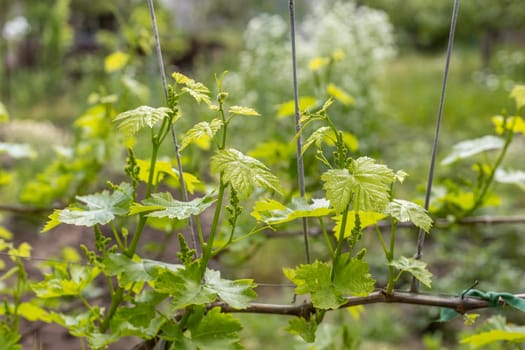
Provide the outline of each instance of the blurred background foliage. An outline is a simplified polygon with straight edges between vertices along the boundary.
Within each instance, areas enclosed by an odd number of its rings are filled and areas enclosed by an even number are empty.
[[[0,100],[10,114],[10,122],[0,125],[0,141],[28,144],[36,151],[27,162],[0,157],[3,169],[15,171],[15,179],[2,189],[2,203],[31,203],[31,190],[42,173],[56,172],[61,182],[47,185],[60,193],[49,193],[48,205],[74,190],[88,190],[115,173],[124,160],[124,147],[108,135],[104,117],[144,104],[156,106],[164,104],[154,53],[149,13],[143,0],[0,0]],[[320,106],[330,95],[337,100],[331,112],[341,127],[359,142],[356,154],[371,154],[395,169],[403,169],[411,175],[398,191],[415,200],[420,200],[428,166],[453,1],[393,0],[326,1],[298,2],[298,66],[300,93],[308,107]],[[229,102],[253,107],[263,115],[258,120],[238,126],[233,135],[234,145],[264,160],[292,184],[295,180],[292,119],[288,103],[292,98],[290,44],[286,1],[246,0],[242,2],[226,0],[169,0],[156,2],[161,40],[168,73],[179,69],[214,87],[213,74],[228,71],[224,89],[230,92]],[[525,83],[525,5],[522,0],[469,0],[460,3],[457,33],[445,105],[440,152],[445,155],[459,141],[492,133],[490,117],[512,108],[507,94],[516,83]],[[430,237],[425,258],[435,276],[434,290],[456,294],[479,279],[481,288],[524,292],[525,282],[522,276],[523,246],[523,226],[469,227],[435,230]],[[461,324],[436,325],[437,311],[382,305],[368,308],[358,321],[350,313],[334,314],[332,323],[322,329],[316,349],[331,349],[328,340],[365,349],[403,349],[408,348],[436,349],[455,348]],[[231,256],[225,255],[222,262],[230,273],[274,283],[283,282],[280,266],[299,264],[303,255],[300,240],[286,238],[267,241],[259,237],[238,246]],[[281,331],[286,321],[279,317],[246,316],[241,316],[249,326],[245,329],[246,347],[305,348]],[[502,199],[502,205],[480,213],[524,214],[523,191],[507,185],[498,185],[494,190]],[[189,149],[184,157],[188,171],[202,171],[207,151]],[[184,111],[181,132],[201,120],[211,119],[210,113],[197,108]],[[73,155],[82,165],[92,164],[92,171],[72,179],[63,179],[60,172],[76,166],[69,161]],[[519,139],[511,150],[507,164],[520,168],[525,143]],[[260,290],[264,300],[290,301],[292,290]],[[414,249],[415,231],[401,235],[399,254],[411,255]],[[311,190],[319,186],[312,154],[305,156]],[[366,238],[376,275],[383,270],[380,252],[374,252],[372,238]],[[438,181],[459,172],[457,168],[440,167],[437,172]],[[523,324],[522,316],[507,312],[508,320]],[[85,179],[101,173],[99,180],[87,186]],[[408,313],[413,316],[404,324],[395,321]]]

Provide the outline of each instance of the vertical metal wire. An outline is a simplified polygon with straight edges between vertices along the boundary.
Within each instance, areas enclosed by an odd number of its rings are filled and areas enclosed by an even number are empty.
[[[168,89],[166,76],[162,53],[158,31],[158,27],[156,17],[153,0],[148,0],[148,4],[150,13],[155,43],[156,54],[160,73],[162,82],[162,85],[167,103],[169,97],[168,93]],[[180,147],[177,138],[174,126],[171,123],[170,128],[172,139],[174,145],[177,164],[177,169],[179,174],[182,196],[183,200],[187,202],[188,200],[188,193],[183,175],[183,170],[180,153]],[[198,241],[194,226],[193,218],[191,215],[188,220],[190,228],[192,244],[192,248],[196,250],[197,256],[199,255],[197,241]]]
[[[432,150],[432,154],[429,168],[429,172],[426,190],[424,207],[427,211],[429,209],[431,192],[435,169],[435,165],[437,156],[438,142],[443,111],[444,102],[450,63],[453,46],[457,20],[457,16],[459,4],[459,0],[454,0],[454,4],[449,35],[446,57],[439,106],[434,138]],[[421,229],[419,232],[417,243],[417,248],[415,256],[415,259],[421,259],[426,235],[425,231]],[[416,278],[412,278],[411,292],[418,292],[419,288],[419,282]]]
[[[294,0],[289,0],[290,31],[291,40],[292,60],[293,83],[293,87],[295,118],[295,130],[297,134],[300,130],[299,94],[298,90],[297,71],[296,46],[295,37],[295,4]],[[297,138],[296,147],[298,182],[299,189],[301,198],[305,196],[305,187],[304,164],[302,156],[302,138],[300,134]],[[310,251],[308,227],[308,223],[306,218],[302,219],[304,242],[305,248],[306,262],[310,264]]]

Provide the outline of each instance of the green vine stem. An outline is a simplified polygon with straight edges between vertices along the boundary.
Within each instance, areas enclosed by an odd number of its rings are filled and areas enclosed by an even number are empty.
[[[336,249],[333,255],[333,264],[331,272],[331,281],[333,281],[335,277],[335,265],[336,267],[338,262],[341,254],[344,240],[344,234],[346,229],[347,219],[348,219],[350,203],[346,206],[346,207],[342,215],[341,227],[339,233],[337,242]]]
[[[203,254],[201,264],[202,273],[204,273],[209,261],[212,256],[213,246],[218,226],[225,190],[227,186],[222,181],[223,176],[221,173],[219,183],[220,181],[218,196],[214,215],[208,239],[206,243],[203,248]]]
[[[488,177],[483,181],[481,189],[471,208],[464,212],[460,214],[456,221],[464,218],[471,215],[475,211],[482,205],[487,195],[490,188],[493,183],[496,172],[500,166],[504,159],[507,153],[509,147],[512,142],[514,135],[514,124],[504,130],[507,132],[504,145],[495,162]],[[504,125],[506,125],[506,117],[504,120]]]

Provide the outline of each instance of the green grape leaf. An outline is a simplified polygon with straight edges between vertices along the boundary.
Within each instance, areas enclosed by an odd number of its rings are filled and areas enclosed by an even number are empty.
[[[28,321],[32,322],[36,321],[40,321],[48,323],[53,322],[53,318],[51,314],[47,311],[36,305],[30,302],[23,302],[18,306],[17,313]]]
[[[369,226],[374,225],[386,217],[386,215],[381,213],[373,212],[369,212],[359,211],[360,226],[362,230],[363,229]],[[350,237],[355,226],[355,211],[349,211],[348,214],[345,228],[344,237]],[[341,229],[342,219],[342,215],[338,215],[332,218],[335,222],[335,225],[333,229],[333,233],[338,237]]]
[[[453,163],[458,160],[467,158],[480,153],[487,151],[500,149],[504,146],[504,141],[499,137],[489,135],[470,140],[466,140],[458,143],[454,145],[451,153],[441,161],[441,165],[447,165]]]
[[[432,274],[427,269],[427,265],[425,262],[411,258],[407,258],[403,256],[389,264],[399,270],[403,271],[408,272],[414,276],[418,280],[422,283],[429,288],[431,288],[431,282]]]
[[[260,116],[260,115],[257,111],[253,109],[248,107],[236,106],[231,106],[228,111],[229,113],[237,115],[250,116]]]
[[[327,93],[334,98],[343,104],[347,106],[350,106],[355,104],[355,99],[350,95],[332,83],[330,83],[327,87]]]
[[[242,329],[241,323],[230,314],[222,313],[220,308],[216,307],[209,310],[200,321],[194,326],[189,328],[192,342],[198,349],[235,350],[241,349],[239,333]]]
[[[313,317],[308,321],[302,317],[294,317],[289,320],[288,325],[286,329],[289,333],[294,335],[298,335],[305,341],[312,344],[315,340],[315,335],[317,328],[317,323]]]
[[[245,279],[232,281],[223,279],[219,276],[221,272],[207,269],[204,276],[205,284],[204,288],[210,292],[216,293],[218,297],[232,307],[238,309],[242,309],[247,307],[251,304],[249,303],[257,296],[253,289],[256,286],[251,279]]]
[[[122,336],[117,333],[108,333],[90,332],[85,335],[90,349],[105,349],[109,345],[118,341]],[[81,334],[76,336],[82,336]]]
[[[325,183],[323,187],[326,192],[326,196],[330,201],[335,210],[339,213],[344,211],[351,201],[354,210],[363,211],[371,211],[382,212],[386,207],[389,202],[389,198],[390,184],[395,181],[395,174],[391,169],[384,165],[376,164],[374,159],[367,157],[361,157],[351,162],[349,169],[331,169],[322,174],[321,178]]]
[[[374,159],[367,157],[360,157],[350,164],[349,169],[354,178],[353,201],[353,206],[354,210],[373,211],[382,212],[389,201],[389,196],[390,186],[395,180],[395,175],[393,171],[385,165],[377,164]]]
[[[158,160],[155,164],[155,168],[152,181],[152,185],[156,186],[158,184],[163,180],[168,185],[176,188],[180,187],[179,171],[173,167],[172,163],[167,160]],[[136,159],[136,162],[139,168],[138,179],[144,183],[148,183],[151,164],[150,160],[146,160]],[[198,178],[192,174],[184,172],[184,178],[187,189],[189,193],[193,194],[200,182]],[[164,180],[165,175],[169,176]]]
[[[21,336],[18,332],[2,328],[4,329],[0,329],[0,344],[2,344],[2,350],[19,350],[23,349],[21,344],[20,346]]]
[[[119,283],[122,286],[127,286],[135,282],[143,282],[150,281],[153,277],[149,274],[147,272],[142,261],[138,258],[132,259],[122,254],[110,253],[103,259],[103,268],[105,273],[110,276],[118,275]]]
[[[190,305],[211,303],[216,300],[216,296],[215,292],[207,290],[202,282],[202,278],[199,264],[197,262],[176,270],[154,268],[150,272],[154,278],[148,282],[156,292],[168,294],[173,297],[173,307],[179,309],[183,308]]]
[[[212,157],[210,166],[213,173],[223,173],[223,178],[225,183],[229,183],[237,193],[245,197],[251,194],[254,187],[261,187],[281,193],[279,179],[271,172],[269,168],[255,158],[250,157],[235,149],[231,149],[220,150]]]
[[[292,100],[287,102],[280,105],[278,110],[277,115],[280,118],[291,116],[295,115],[295,104],[294,100]],[[299,98],[299,110],[301,112],[314,107],[317,103],[316,98],[308,96],[304,96]]]
[[[52,298],[64,296],[77,296],[81,294],[101,272],[99,268],[91,266],[84,266],[74,264],[76,265],[70,265],[68,271],[68,276],[63,276],[47,275],[44,280],[31,285],[31,288],[36,295],[41,298]]]
[[[181,151],[186,148],[189,144],[194,143],[199,147],[206,150],[210,148],[210,142],[218,131],[219,131],[223,124],[222,120],[217,119],[213,119],[210,123],[206,122],[201,122],[194,125],[191,129],[187,131],[182,140],[180,148]]]
[[[111,322],[111,326],[112,332],[118,333],[121,336],[135,336],[147,339],[156,336],[165,320],[164,318],[156,313],[155,306],[154,304],[146,303],[137,303],[130,307],[119,307]]]
[[[118,128],[127,136],[132,136],[145,127],[153,128],[158,122],[166,118],[168,118],[172,110],[166,107],[162,107],[156,108],[148,106],[141,106],[134,109],[118,114],[113,120],[118,123]]]
[[[495,181],[500,183],[511,184],[515,184],[523,190],[525,190],[525,172],[518,170],[506,170],[498,168],[495,173]]]
[[[6,153],[10,157],[16,159],[28,158],[32,159],[36,158],[37,154],[35,150],[28,144],[8,143],[0,142],[0,154]]]
[[[56,226],[56,222],[70,224],[81,226],[93,226],[99,224],[106,224],[113,220],[116,216],[122,216],[128,214],[128,208],[133,198],[133,189],[130,184],[123,183],[111,194],[107,191],[90,195],[75,197],[78,201],[84,204],[81,208],[68,208],[60,210],[56,210],[49,216],[49,220],[42,232],[45,232]]]
[[[178,84],[183,85],[182,91],[189,93],[195,100],[197,103],[204,102],[209,105],[210,103],[209,90],[206,86],[199,82],[197,82],[181,73],[177,72],[173,72],[172,76]]]
[[[105,57],[104,62],[104,69],[107,73],[111,73],[119,70],[123,68],[128,62],[130,58],[130,55],[125,53],[121,51],[116,51],[112,53]]]
[[[321,309],[336,309],[346,301],[342,296],[337,294],[334,289],[331,279],[331,266],[325,262],[316,261],[311,264],[304,264],[300,265],[295,269],[284,268],[283,271],[286,277],[294,283],[296,284],[295,293],[299,295],[304,294],[310,294],[314,306]]]
[[[0,123],[4,123],[9,121],[9,114],[5,106],[1,101],[0,104]]]
[[[0,226],[0,239],[3,240],[12,240],[13,238],[13,233],[9,230],[6,228],[2,226]],[[0,251],[2,250],[1,248]]]
[[[509,341],[510,342],[518,342],[522,343],[525,342],[525,332],[522,330],[514,330],[510,329],[493,329],[489,331],[484,332],[468,336],[462,338],[460,342],[462,344],[469,344],[473,350],[474,349],[490,344],[497,342]]]
[[[325,182],[323,188],[326,192],[326,196],[334,208],[338,213],[343,212],[347,207],[351,201],[354,187],[354,179],[347,169],[331,169],[321,175],[321,180]]]
[[[308,138],[304,143],[302,151],[303,155],[309,147],[314,144],[319,148],[324,140],[331,137],[334,137],[333,132],[333,131],[330,127],[326,126],[325,127],[321,127],[314,131]]]
[[[412,202],[404,200],[399,199],[395,199],[389,203],[386,209],[385,213],[390,215],[398,221],[401,222],[412,222],[416,226],[422,229],[428,233],[432,225],[432,219],[424,208]]]
[[[152,185],[156,186],[160,182],[164,179],[164,175],[168,175],[173,178],[178,179],[178,174],[173,167],[170,161],[162,160],[157,160],[155,163],[155,167],[152,180]],[[138,177],[139,180],[147,184],[149,180],[149,175],[151,167],[151,160],[146,160],[136,159],[136,163],[139,168]]]
[[[327,143],[328,145],[335,146],[337,137],[334,133],[333,129],[329,127],[321,127],[312,133],[304,143],[303,147],[302,154],[312,145],[315,144],[317,148],[320,148],[323,142]],[[343,141],[348,148],[352,151],[357,151],[359,148],[359,142],[357,138],[353,134],[346,132],[342,132]]]
[[[353,258],[348,262],[344,260],[348,260],[342,256],[335,268],[334,285],[337,292],[344,296],[365,296],[371,293],[374,289],[375,281],[371,276],[369,272],[369,267],[367,262],[354,258]]]
[[[306,199],[302,198],[293,198],[292,200],[291,209],[272,199],[264,199],[257,201],[251,214],[251,215],[259,221],[272,225],[280,224],[292,221],[298,218],[309,217],[319,217],[329,215],[333,213],[333,209],[330,208],[330,202],[324,198],[312,200],[312,204],[308,204]]]
[[[336,266],[334,281],[331,280],[331,266],[329,263],[317,261],[311,264],[303,264],[298,266],[295,270],[284,268],[283,271],[287,278],[296,284],[295,292],[300,295],[309,293],[312,299],[314,306],[321,309],[336,309],[346,302],[346,296],[355,295],[366,295],[373,291],[375,282],[371,277],[368,271],[368,264],[361,260],[351,259],[350,262]]]
[[[177,219],[181,220],[186,219],[193,215],[198,215],[203,212],[217,200],[208,196],[198,198],[194,198],[193,200],[186,202],[175,200],[169,192],[164,192],[162,193],[155,193],[149,198],[143,200],[143,204],[135,203],[129,208],[129,215],[134,215],[139,213],[148,212],[146,216],[151,217]]]

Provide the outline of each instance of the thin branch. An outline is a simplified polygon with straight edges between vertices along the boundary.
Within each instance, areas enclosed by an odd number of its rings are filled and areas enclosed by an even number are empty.
[[[490,306],[488,301],[478,298],[470,297],[417,294],[406,292],[394,292],[388,294],[381,290],[373,292],[367,296],[361,297],[351,297],[347,298],[347,302],[339,307],[339,309],[355,306],[384,303],[416,305],[435,307],[449,308],[461,314],[465,313],[472,310],[488,308]],[[225,303],[219,301],[207,305],[208,310],[218,306],[225,313],[236,313],[267,314],[289,316],[302,317],[308,320],[316,310],[311,302],[292,305],[279,304],[251,303],[247,308],[241,309],[236,309]],[[152,349],[155,342],[150,340],[139,344],[132,349]],[[525,299],[525,294],[516,294],[515,297]],[[179,321],[183,314],[181,313],[174,317]],[[501,300],[498,306],[504,306],[505,302]]]
[[[352,306],[364,305],[382,303],[392,303],[440,307],[453,309],[461,314],[473,310],[487,308],[489,307],[489,302],[482,299],[470,297],[461,298],[461,296],[447,296],[420,294],[416,294],[405,292],[395,292],[388,294],[383,291],[376,291],[367,296],[361,297],[349,297],[346,303],[341,306],[340,309]],[[223,312],[234,313],[247,313],[274,314],[303,317],[307,318],[316,311],[312,303],[306,303],[294,305],[269,304],[259,303],[252,303],[247,309],[235,309],[223,302],[217,302],[207,305],[209,309],[216,307],[220,307]],[[516,297],[525,299],[525,294],[517,294]],[[502,300],[500,306],[506,304]]]

